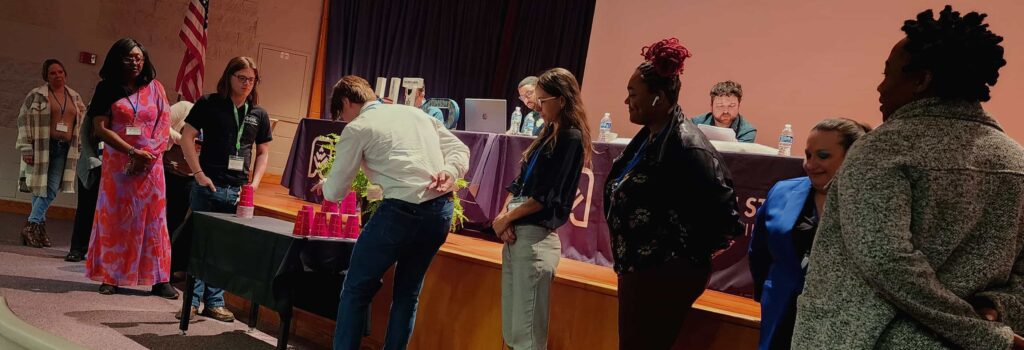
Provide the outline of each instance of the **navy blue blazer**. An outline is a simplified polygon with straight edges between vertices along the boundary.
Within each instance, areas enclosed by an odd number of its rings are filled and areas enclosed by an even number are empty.
[[[759,349],[770,349],[772,343],[778,340],[788,343],[788,339],[792,336],[792,324],[796,306],[796,298],[802,291],[806,272],[801,266],[803,255],[797,252],[791,233],[808,199],[811,189],[811,182],[807,176],[779,181],[770,189],[763,205],[758,210],[748,252],[750,270],[754,281],[755,297],[761,304],[761,324]],[[776,339],[778,337],[786,337],[786,339]]]

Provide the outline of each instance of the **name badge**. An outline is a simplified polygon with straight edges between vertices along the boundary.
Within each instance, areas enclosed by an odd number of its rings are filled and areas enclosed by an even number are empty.
[[[519,197],[517,196],[512,199],[509,203],[507,207],[507,211],[512,211],[520,206],[525,202],[527,197]]]
[[[234,155],[230,155],[228,161],[228,169],[234,171],[242,171],[243,169],[244,158],[239,156]]]
[[[69,130],[69,128],[67,124],[62,122],[58,122],[56,126],[56,130],[59,132],[68,132]]]
[[[126,135],[129,136],[137,136],[141,135],[141,128],[132,126],[128,126],[127,128],[126,126]]]

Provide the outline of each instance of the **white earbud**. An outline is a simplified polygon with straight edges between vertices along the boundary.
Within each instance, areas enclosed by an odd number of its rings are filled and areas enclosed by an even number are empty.
[[[651,105],[652,106],[654,106],[658,101],[660,97],[661,96],[656,96]]]

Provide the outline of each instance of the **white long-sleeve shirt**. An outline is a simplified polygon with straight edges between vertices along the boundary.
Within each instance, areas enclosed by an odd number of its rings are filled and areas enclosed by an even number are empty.
[[[336,157],[322,189],[325,199],[337,202],[344,198],[351,189],[351,184],[361,164],[369,181],[382,187],[384,197],[418,204],[438,197],[445,193],[427,189],[432,176],[444,171],[456,178],[462,178],[467,171],[469,162],[469,149],[442,124],[419,109],[403,105],[382,104],[378,102],[370,102],[365,105],[358,116],[345,127],[335,148]]]

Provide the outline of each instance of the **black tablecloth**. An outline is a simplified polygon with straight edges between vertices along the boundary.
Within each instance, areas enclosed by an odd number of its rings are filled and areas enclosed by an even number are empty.
[[[237,218],[232,214],[195,212],[188,219],[178,239],[191,239],[191,246],[189,271],[197,278],[256,303],[281,312],[292,306],[333,319],[336,313],[341,286],[354,244],[353,240],[307,238],[291,236],[293,223],[267,217],[256,217],[249,219]]]

